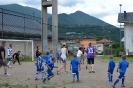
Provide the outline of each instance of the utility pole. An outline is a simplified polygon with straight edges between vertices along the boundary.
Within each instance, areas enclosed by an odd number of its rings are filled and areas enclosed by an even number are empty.
[[[120,23],[120,50],[121,48],[121,21]],[[122,4],[118,5],[120,6],[120,21],[121,19],[121,8]]]

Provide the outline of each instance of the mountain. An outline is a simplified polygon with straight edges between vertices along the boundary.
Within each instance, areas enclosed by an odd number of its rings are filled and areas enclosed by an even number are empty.
[[[114,27],[114,26],[107,23],[95,17],[89,15],[85,13],[80,11],[76,11],[76,12],[71,14],[67,14],[63,13],[58,15],[58,22],[59,24],[70,25],[76,25],[74,24],[79,25],[94,25],[103,26],[107,26]],[[41,17],[41,11],[37,9],[25,6],[23,6],[16,4],[9,4],[7,5],[0,5],[0,8],[2,8],[17,12],[27,14],[33,16],[33,15],[37,17]],[[48,14],[48,23],[51,24],[52,24],[52,15],[50,14]]]
[[[33,15],[37,17],[41,17],[41,11],[37,9],[25,6],[22,6],[18,4],[10,4],[6,5],[0,5],[0,9],[1,8],[13,11],[21,13],[26,14],[33,16]],[[51,14],[48,14],[48,18],[51,17]]]

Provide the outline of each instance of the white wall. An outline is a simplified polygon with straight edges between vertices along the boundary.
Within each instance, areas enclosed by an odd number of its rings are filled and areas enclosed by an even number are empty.
[[[13,54],[18,51],[21,51],[21,54],[25,55],[29,57],[31,57],[32,50],[32,46],[31,42],[18,42],[6,41],[6,47],[5,45],[6,55],[7,58],[7,49],[9,46],[9,44],[12,44],[13,45],[12,50],[13,50]],[[40,46],[40,51],[42,51],[42,45],[41,41],[34,41],[34,57],[35,55],[36,46]],[[49,41],[48,44],[48,46],[51,50],[52,48],[52,41]],[[60,43],[57,45],[59,45],[58,48],[60,47]],[[0,46],[1,44],[2,40],[1,42],[0,40]]]
[[[102,53],[103,51],[103,44],[98,44],[96,45],[97,47],[97,51],[98,53]]]
[[[125,25],[124,28],[124,34],[125,42],[124,43],[126,51],[133,52],[133,23],[131,24],[127,23],[123,24]]]

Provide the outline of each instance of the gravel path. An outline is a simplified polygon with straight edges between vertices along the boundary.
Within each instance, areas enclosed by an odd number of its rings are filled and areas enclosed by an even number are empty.
[[[34,78],[35,70],[35,66],[34,62],[23,62],[22,65],[19,66],[17,63],[13,66],[13,68],[8,69],[8,72],[12,75],[9,77],[4,77],[3,74],[3,68],[0,68],[0,84],[3,83],[8,83],[12,85],[21,84],[29,86],[27,87],[30,88],[34,88],[35,84],[36,85],[40,88],[43,86],[55,86],[57,88],[111,88],[112,83],[107,83],[107,62],[103,62],[99,60],[96,59],[95,62],[95,69],[96,73],[89,73],[89,72],[86,68],[85,70],[85,65],[81,65],[80,78],[81,81],[78,83],[72,83],[71,71],[69,70],[67,71],[69,71],[66,75],[63,68],[60,74],[61,75],[56,75],[56,68],[54,69],[55,75],[56,76],[52,79],[51,79],[50,83],[44,84],[40,81],[42,80],[35,81]],[[130,64],[130,66],[127,71],[125,83],[126,88],[133,88],[133,64]],[[116,79],[119,74],[115,71],[117,70],[115,68],[114,76],[114,80]],[[116,86],[116,88],[121,88],[121,80]],[[69,69],[69,62],[68,61],[67,69]],[[57,63],[55,65],[59,66],[62,64]],[[41,73],[39,77],[40,79],[41,77]],[[116,63],[116,67],[118,64],[119,63]]]

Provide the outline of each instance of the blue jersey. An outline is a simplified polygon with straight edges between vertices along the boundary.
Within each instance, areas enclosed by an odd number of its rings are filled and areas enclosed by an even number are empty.
[[[115,66],[115,64],[114,60],[110,60],[108,64],[108,67],[111,69],[109,70],[114,70]]]
[[[76,69],[77,70],[78,70],[78,66],[80,63],[80,62],[77,58],[73,58],[70,63],[72,66],[72,70]]]
[[[51,54],[49,54],[50,59],[54,58],[53,57],[53,55]]]
[[[48,72],[53,70],[54,66],[54,62],[51,62],[47,64],[50,68],[47,69]]]
[[[126,73],[126,70],[129,65],[129,62],[126,60],[121,60],[118,65],[120,69],[119,72],[122,73]]]
[[[45,70],[44,69],[43,64],[43,60],[41,56],[38,56],[36,65],[37,67],[37,71]]]
[[[45,55],[44,57],[45,61],[46,64],[50,62],[50,56],[49,55]]]
[[[60,58],[60,52],[56,52],[56,57],[59,58]]]

